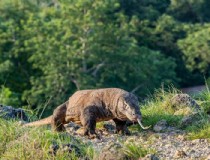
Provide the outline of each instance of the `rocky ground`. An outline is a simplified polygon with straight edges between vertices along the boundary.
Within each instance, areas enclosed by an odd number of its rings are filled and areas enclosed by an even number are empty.
[[[114,133],[113,127],[111,122],[107,122],[104,129],[98,131],[102,139],[89,139],[86,137],[82,137],[74,133],[72,127],[73,129],[72,123],[68,128],[70,134],[72,134],[84,142],[92,145],[96,151],[100,153],[99,157],[104,160],[119,159],[123,158],[122,151],[119,156],[118,150],[124,145],[128,143],[133,143],[137,146],[140,145],[151,150],[154,153],[149,154],[145,157],[140,159],[150,159],[154,160],[163,159],[170,160],[175,159],[190,160],[188,159],[210,160],[210,142],[206,139],[187,140],[185,132],[176,128],[168,126],[167,127],[161,122],[155,126],[154,126],[152,130],[146,131],[136,132],[132,132],[132,135],[128,136],[120,136]],[[164,130],[155,130],[158,128],[164,128]],[[116,145],[118,149],[112,150]]]

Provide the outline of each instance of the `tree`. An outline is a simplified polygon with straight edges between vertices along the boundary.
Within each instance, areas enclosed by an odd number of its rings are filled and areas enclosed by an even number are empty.
[[[209,30],[210,25],[208,24],[204,25],[197,25],[197,27],[193,27],[193,30],[189,32],[186,38],[179,40],[178,43],[179,48],[181,49],[184,55],[184,59],[185,57],[187,67],[192,71],[196,70],[200,70],[203,73],[209,74],[210,60],[210,28]]]
[[[139,94],[145,94],[146,90],[160,85],[160,78],[167,83],[170,83],[172,79],[176,80],[174,70],[175,65],[172,59],[167,59],[159,52],[153,51],[145,47],[138,47],[136,40],[132,35],[136,30],[136,24],[138,20],[134,17],[129,19],[118,9],[120,5],[118,1],[74,0],[59,3],[57,7],[53,6],[49,6],[42,9],[37,14],[30,14],[30,18],[24,23],[24,30],[30,38],[27,39],[24,44],[26,52],[31,53],[29,62],[33,64],[34,69],[41,70],[40,75],[31,77],[32,88],[24,93],[25,97],[33,104],[38,104],[51,97],[51,106],[54,106],[64,101],[76,90],[81,89],[105,87],[120,87],[130,91],[134,90]],[[161,70],[164,69],[170,71],[166,74]]]
[[[210,14],[209,7],[208,7],[210,3],[208,0],[171,0],[170,6],[168,7],[167,12],[169,14],[180,21],[186,22],[199,23],[209,22],[210,20]]]
[[[30,87],[29,78],[31,73],[33,72],[31,66],[27,61],[27,59],[30,55],[30,53],[25,52],[24,47],[24,42],[27,38],[27,34],[25,32],[23,27],[22,22],[28,18],[28,14],[36,10],[35,6],[29,2],[24,4],[25,1],[12,0],[10,1],[0,1],[0,13],[1,11],[0,20],[0,76],[0,87],[7,88],[1,91],[5,91],[5,94],[12,92],[14,99],[18,98],[19,102],[21,100],[21,96],[22,92]],[[5,105],[10,105],[15,104],[11,100]],[[17,103],[17,105],[19,104],[21,103]]]

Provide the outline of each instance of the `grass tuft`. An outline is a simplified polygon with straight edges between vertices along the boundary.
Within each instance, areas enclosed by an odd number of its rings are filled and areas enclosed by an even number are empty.
[[[133,159],[137,159],[143,157],[144,157],[148,154],[155,153],[155,151],[150,149],[147,149],[141,146],[134,143],[129,143],[125,145],[124,148],[124,152],[129,158]]]

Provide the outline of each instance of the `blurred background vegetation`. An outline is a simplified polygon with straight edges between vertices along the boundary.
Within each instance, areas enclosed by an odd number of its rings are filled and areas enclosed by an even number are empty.
[[[45,113],[49,114],[54,107],[67,100],[69,96],[77,90],[84,89],[106,87],[118,87],[135,92],[136,95],[143,97],[163,85],[168,85],[172,84],[178,88],[205,84],[204,78],[208,80],[210,76],[210,12],[209,8],[210,4],[210,0],[97,0],[0,0],[0,104],[11,105],[18,107],[27,105],[35,109],[39,106],[43,107],[47,105]]]

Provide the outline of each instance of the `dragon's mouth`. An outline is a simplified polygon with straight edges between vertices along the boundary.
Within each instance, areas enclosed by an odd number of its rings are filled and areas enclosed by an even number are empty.
[[[137,118],[131,118],[130,120],[133,122],[137,122]]]

